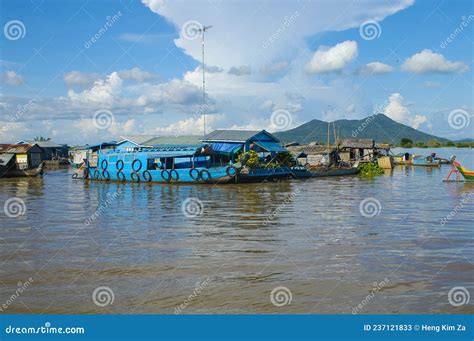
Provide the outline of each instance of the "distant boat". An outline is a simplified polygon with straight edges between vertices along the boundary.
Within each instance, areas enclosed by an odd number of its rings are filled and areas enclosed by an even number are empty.
[[[452,181],[448,178],[454,173],[456,173],[456,180],[454,181],[460,181],[459,174],[461,174],[465,180],[466,181],[474,181],[474,171],[468,169],[464,167],[458,162],[453,159],[452,162],[452,169],[444,181]]]
[[[394,156],[394,164],[399,165],[425,166],[432,167],[438,167],[442,164],[441,163],[440,159],[436,159],[434,156],[430,156],[426,157],[419,155],[415,155],[408,153],[401,153]]]

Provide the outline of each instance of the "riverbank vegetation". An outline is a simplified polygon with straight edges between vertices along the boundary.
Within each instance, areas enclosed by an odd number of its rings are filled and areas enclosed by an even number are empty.
[[[425,143],[414,143],[411,139],[407,138],[402,138],[399,144],[394,147],[411,148],[415,147],[418,148],[440,148],[447,147],[466,148],[470,148],[474,147],[474,142],[459,142],[449,141],[445,143],[441,143],[441,142],[435,139],[430,140]]]

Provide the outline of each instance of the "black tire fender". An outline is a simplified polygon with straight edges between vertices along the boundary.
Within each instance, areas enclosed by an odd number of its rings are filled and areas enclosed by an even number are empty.
[[[132,169],[134,172],[138,172],[140,171],[142,167],[142,163],[141,160],[137,159],[135,159],[132,164]],[[138,163],[139,165],[138,169],[134,166]]]
[[[124,163],[123,160],[117,160],[116,165],[116,167],[118,171],[122,171],[124,167]]]
[[[143,171],[142,176],[144,180],[150,182],[152,181],[152,177],[150,172],[148,170],[144,170],[146,171]]]

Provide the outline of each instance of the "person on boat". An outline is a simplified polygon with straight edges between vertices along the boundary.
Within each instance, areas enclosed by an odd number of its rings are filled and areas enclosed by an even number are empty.
[[[333,166],[337,166],[341,160],[339,155],[336,149],[334,149],[330,152],[329,157],[329,167]]]

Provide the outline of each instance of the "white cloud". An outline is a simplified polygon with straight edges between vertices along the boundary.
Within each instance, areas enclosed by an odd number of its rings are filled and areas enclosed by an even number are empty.
[[[202,135],[204,127],[204,120],[203,116],[194,116],[175,122],[163,127],[158,127],[154,128],[151,132],[155,134],[162,135]],[[216,129],[214,125],[219,122],[223,120],[224,116],[223,114],[217,114],[213,115],[206,115],[206,131],[208,132]]]
[[[121,91],[123,82],[117,72],[113,72],[104,79],[100,79],[94,82],[94,84],[91,89],[87,89],[80,93],[76,93],[73,89],[68,91],[68,98],[75,102],[79,102],[85,104],[98,104],[103,105],[110,106],[117,102],[117,97]]]
[[[405,60],[401,67],[403,71],[411,72],[419,74],[426,73],[460,73],[468,71],[469,67],[465,64],[461,62],[455,62],[447,60],[445,58],[442,54],[435,53],[429,49],[426,49],[421,52],[417,53],[410,57]]]
[[[198,40],[187,40],[181,29],[186,22],[194,19],[204,25],[215,26],[206,34],[206,59],[209,64],[227,69],[237,65],[250,65],[254,70],[258,70],[270,61],[281,60],[291,60],[300,54],[302,48],[306,47],[305,38],[327,31],[342,31],[352,28],[356,28],[365,21],[371,19],[381,21],[386,17],[410,6],[414,0],[396,0],[388,2],[375,0],[364,0],[357,2],[351,0],[325,1],[280,1],[276,2],[264,1],[258,3],[258,12],[253,1],[215,1],[210,3],[206,0],[184,1],[141,0],[150,10],[164,17],[176,26],[180,36],[174,43],[197,61],[201,60],[201,46]],[[263,47],[270,37],[274,37],[277,32],[278,36],[267,49]],[[295,20],[287,20],[296,16]],[[245,17],[245,24],[241,21]]]
[[[389,65],[379,62],[371,62],[362,67],[355,70],[355,74],[362,75],[383,74],[385,74],[393,71],[393,67]]]
[[[95,80],[99,78],[99,75],[92,73],[84,73],[77,71],[70,71],[64,75],[64,81],[67,86],[71,86],[75,85],[86,86],[91,85]]]
[[[242,65],[242,66],[235,67],[231,67],[228,72],[230,74],[238,76],[250,75],[252,72],[252,70],[250,66],[246,65]]]
[[[358,46],[356,41],[345,41],[330,48],[321,48],[316,51],[310,61],[305,67],[305,71],[309,74],[325,73],[329,72],[340,71],[356,58],[358,53]]]
[[[400,93],[394,93],[389,96],[389,102],[384,109],[384,114],[397,122],[405,124],[410,126],[416,129],[423,123],[427,121],[427,117],[422,115],[417,115],[413,116],[409,109],[404,101],[404,99]]]
[[[20,74],[19,76],[16,72],[9,70],[11,71],[6,71],[3,75],[3,82],[9,85],[14,86],[18,86],[24,83],[24,79]]]
[[[155,78],[154,74],[150,72],[142,70],[137,67],[133,67],[135,68],[124,70],[118,71],[118,75],[123,79],[133,80],[139,82],[143,82],[149,80],[151,80]]]

